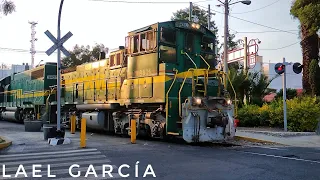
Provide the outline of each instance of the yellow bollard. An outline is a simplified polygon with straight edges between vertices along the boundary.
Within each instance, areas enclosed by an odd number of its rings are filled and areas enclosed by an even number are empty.
[[[71,116],[71,129],[70,127],[71,134],[75,134],[76,121],[76,117],[73,113]]]
[[[86,120],[87,119],[83,118],[81,120],[81,127],[80,142],[80,146],[81,148],[85,148],[86,146]]]
[[[37,113],[37,120],[40,120],[40,113]]]
[[[134,144],[136,143],[136,120],[132,119],[131,122],[131,143]]]

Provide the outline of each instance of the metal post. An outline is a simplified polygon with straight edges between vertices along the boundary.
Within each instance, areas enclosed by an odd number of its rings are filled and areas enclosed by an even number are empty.
[[[86,120],[87,119],[83,118],[81,120],[81,125],[80,140],[80,146],[81,148],[85,148],[86,146]]]
[[[211,14],[210,5],[209,3],[208,6],[208,29],[210,30]]]
[[[190,2],[189,13],[189,21],[192,21],[192,15],[193,7],[192,2]]]
[[[228,17],[229,9],[228,4],[229,6],[228,2],[229,4],[228,0],[225,0],[224,7],[225,5],[225,22],[224,27],[225,25],[224,30],[224,67],[223,69],[226,74],[228,73]],[[225,88],[227,88],[227,79],[225,75],[224,80]]]
[[[136,120],[135,119],[131,119],[131,143],[134,144],[136,143]]]
[[[60,100],[61,96],[60,82],[61,64],[61,57],[60,46],[58,46],[57,49],[57,84],[57,131],[59,131],[61,130],[60,126],[61,122],[61,104]],[[58,17],[57,38],[57,42],[60,42],[61,34],[60,36],[61,31],[60,31],[61,13],[62,9],[64,0],[61,0]]]
[[[284,121],[284,131],[287,132],[287,115],[286,100],[286,65],[285,58],[283,58],[284,69],[283,78],[283,105]]]
[[[71,124],[70,122],[71,128],[70,127],[71,131],[70,129],[71,134],[75,134],[75,131],[76,127],[75,129],[76,125],[76,115],[73,113],[72,112],[71,119]]]

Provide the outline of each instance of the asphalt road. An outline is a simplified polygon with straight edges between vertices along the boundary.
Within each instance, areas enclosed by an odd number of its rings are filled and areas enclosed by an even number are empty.
[[[219,146],[196,146],[155,141],[137,140],[137,144],[131,144],[130,139],[93,133],[88,133],[87,138],[87,148],[83,149],[79,149],[79,131],[74,135],[67,134],[71,139],[73,143],[67,145],[49,146],[43,139],[43,135],[41,132],[31,133],[24,132],[23,125],[16,124],[0,121],[0,135],[4,135],[13,140],[13,145],[8,149],[0,151],[0,165],[6,164],[6,174],[11,174],[13,177],[20,163],[23,164],[30,178],[32,174],[32,164],[40,164],[44,166],[41,173],[44,175],[42,179],[46,179],[48,170],[46,165],[50,163],[52,174],[57,174],[56,179],[67,178],[71,178],[68,169],[72,164],[79,164],[80,168],[74,168],[72,173],[76,174],[79,169],[81,173],[80,179],[85,179],[84,177],[90,164],[92,164],[99,178],[94,178],[94,175],[88,175],[94,179],[102,179],[102,165],[109,165],[107,169],[113,167],[112,175],[122,179],[117,170],[122,166],[121,171],[123,175],[129,174],[129,177],[123,179],[139,179],[194,180],[221,180],[226,179],[230,180],[285,179],[292,180],[297,179],[320,179],[320,149],[312,148],[264,146],[253,146],[249,144],[244,144],[244,146],[233,146],[229,147]],[[148,164],[150,164],[157,178],[153,178],[150,174],[143,178],[145,172]],[[3,171],[1,167],[0,172],[0,179],[3,179]],[[138,177],[135,177],[136,172],[138,166]],[[21,176],[21,179],[28,179]],[[131,167],[124,166],[126,164]]]

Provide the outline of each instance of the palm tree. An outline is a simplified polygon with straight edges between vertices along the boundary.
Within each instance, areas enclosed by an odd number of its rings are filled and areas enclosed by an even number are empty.
[[[13,13],[15,10],[15,5],[12,1],[4,0],[0,0],[0,12],[6,16],[9,14]]]
[[[316,59],[318,62],[319,50],[318,43],[319,39],[317,33],[320,28],[320,2],[313,0],[294,0],[291,8],[290,12],[294,17],[299,19],[300,23],[301,39],[301,44],[303,56],[303,66],[304,64],[303,73],[303,87],[307,93],[311,94],[311,85],[309,81],[309,66],[312,59]]]

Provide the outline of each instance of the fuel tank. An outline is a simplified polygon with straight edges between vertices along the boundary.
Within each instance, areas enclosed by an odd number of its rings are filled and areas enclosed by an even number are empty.
[[[5,120],[12,121],[19,121],[19,113],[16,111],[5,111],[1,113],[1,117]]]
[[[86,120],[86,126],[89,128],[97,130],[103,130],[105,126],[105,113],[103,112],[84,112],[86,113],[82,113],[82,118],[85,118]]]

